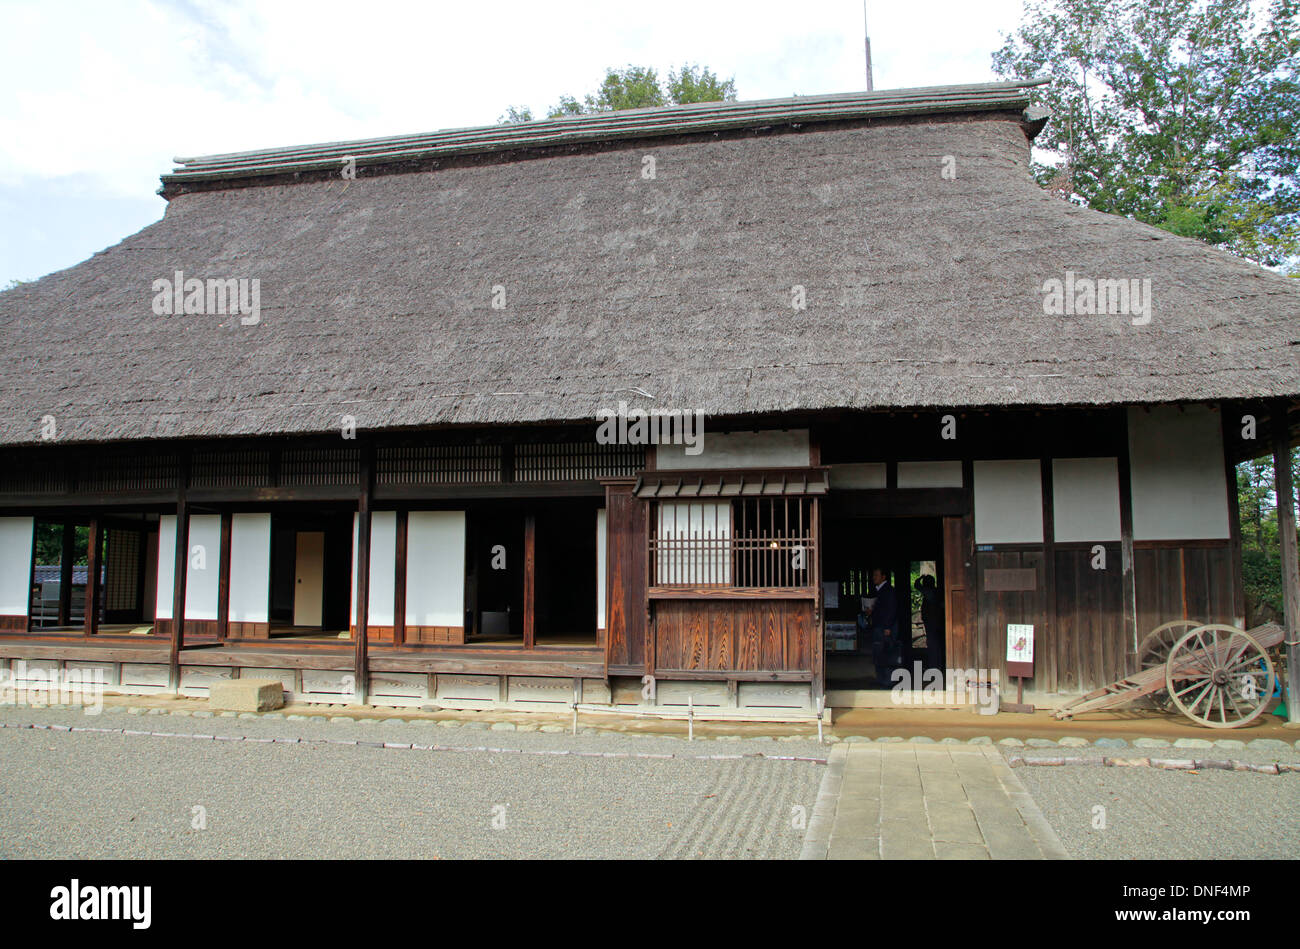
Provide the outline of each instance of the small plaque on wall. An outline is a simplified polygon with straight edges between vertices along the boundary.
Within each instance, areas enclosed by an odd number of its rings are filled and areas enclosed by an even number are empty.
[[[1033,591],[1037,589],[1037,568],[996,568],[985,570],[983,574],[983,589],[988,592],[1020,592]]]

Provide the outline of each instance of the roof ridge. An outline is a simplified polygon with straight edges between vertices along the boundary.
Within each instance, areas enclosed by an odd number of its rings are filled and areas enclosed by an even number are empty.
[[[843,120],[874,116],[931,114],[1023,108],[1028,105],[1028,90],[1050,80],[1034,79],[987,83],[826,94],[740,102],[711,102],[606,112],[517,123],[447,129],[427,133],[281,147],[174,159],[178,166],[161,178],[163,183],[246,178],[287,173],[336,169],[343,160],[353,160],[358,167],[445,155],[670,135],[810,121]]]

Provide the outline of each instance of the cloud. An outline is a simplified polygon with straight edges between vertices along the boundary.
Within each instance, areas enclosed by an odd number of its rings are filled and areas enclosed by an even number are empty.
[[[666,72],[687,62],[708,66],[724,77],[734,76],[742,100],[863,89],[862,8],[858,0],[817,0],[719,3],[673,0],[615,6],[601,0],[562,2],[419,3],[221,0],[121,0],[57,5],[38,0],[8,2],[0,48],[0,180],[51,196],[71,182],[104,207],[121,198],[147,202],[173,157],[399,134],[493,123],[508,105],[529,105],[539,115],[562,95],[592,92],[607,66],[650,65]],[[870,0],[876,88],[987,81],[991,53],[1019,17],[1019,0],[899,4]],[[0,259],[0,279],[31,276]],[[76,262],[55,251],[48,270]],[[128,213],[119,237],[138,224]],[[82,243],[69,239],[68,254]]]

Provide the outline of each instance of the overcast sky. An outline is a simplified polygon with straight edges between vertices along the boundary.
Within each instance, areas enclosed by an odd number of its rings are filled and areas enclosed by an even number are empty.
[[[5,0],[0,13],[0,289],[12,279],[32,279],[72,265],[162,217],[164,202],[154,194],[174,157],[314,142],[343,140],[494,123],[509,105],[529,105],[539,116],[562,95],[592,92],[608,66],[647,65],[661,70],[694,62],[735,80],[740,100],[865,89],[862,0],[630,0],[565,0],[469,3],[302,0]],[[876,89],[989,81],[992,53],[1019,21],[1022,0],[867,0]]]

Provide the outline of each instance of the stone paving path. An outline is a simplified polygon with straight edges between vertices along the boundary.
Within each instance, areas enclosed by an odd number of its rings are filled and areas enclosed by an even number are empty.
[[[897,743],[842,743],[833,749],[800,855],[804,859],[1068,859],[1068,854],[1030,795],[1000,753],[990,746]]]

